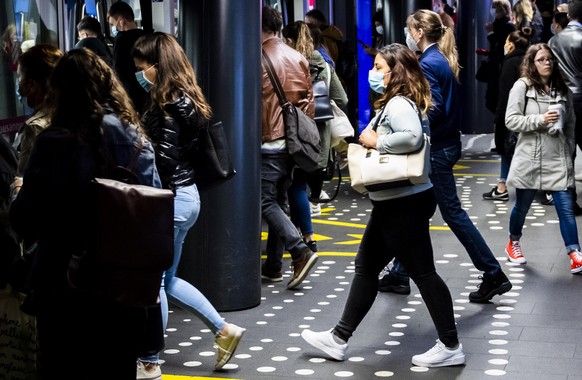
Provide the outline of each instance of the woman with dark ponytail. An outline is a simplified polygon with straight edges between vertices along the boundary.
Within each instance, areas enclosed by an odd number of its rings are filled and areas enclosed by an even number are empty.
[[[525,27],[523,30],[517,30],[509,34],[505,41],[504,48],[505,58],[502,65],[499,81],[498,101],[495,114],[495,132],[494,137],[497,150],[501,157],[501,163],[500,176],[498,180],[498,184],[490,191],[483,194],[483,198],[487,200],[501,200],[506,201],[510,198],[506,186],[506,182],[513,153],[517,139],[517,135],[513,132],[509,132],[505,124],[505,114],[510,90],[515,82],[520,76],[520,66],[526,51],[530,44],[530,40],[532,33],[532,28]]]

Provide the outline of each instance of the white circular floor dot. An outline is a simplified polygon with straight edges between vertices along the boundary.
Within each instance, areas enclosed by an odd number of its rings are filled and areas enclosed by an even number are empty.
[[[410,368],[411,372],[428,372],[429,370],[430,369],[426,367],[422,367],[416,366]]]
[[[202,363],[198,361],[189,361],[182,364],[186,367],[197,367],[202,365]]]
[[[277,369],[276,368],[267,366],[265,366],[257,368],[257,371],[263,373],[268,373],[273,372]]]
[[[377,377],[384,378],[385,378],[394,376],[394,372],[388,371],[378,371],[373,374]]]
[[[502,376],[506,374],[506,372],[502,370],[493,369],[491,370],[487,370],[484,372],[486,375],[493,376]]]
[[[295,374],[304,376],[309,375],[311,375],[315,373],[315,371],[310,369],[299,369],[295,371]]]

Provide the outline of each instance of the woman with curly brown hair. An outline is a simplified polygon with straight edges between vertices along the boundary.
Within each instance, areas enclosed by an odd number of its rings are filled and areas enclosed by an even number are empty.
[[[37,136],[24,177],[21,190],[11,206],[10,217],[15,230],[25,239],[39,243],[29,281],[34,300],[40,350],[39,361],[41,379],[95,379],[103,377],[103,372],[87,370],[87,359],[101,357],[104,352],[108,353],[107,366],[110,376],[119,379],[135,379],[135,361],[139,354],[141,338],[146,331],[143,327],[147,316],[144,309],[129,307],[88,292],[70,288],[67,272],[72,255],[82,256],[86,248],[86,237],[92,221],[87,218],[94,209],[95,197],[89,184],[93,178],[106,176],[108,168],[114,166],[126,166],[133,161],[133,171],[143,185],[161,187],[160,180],[154,162],[154,154],[152,146],[141,129],[139,119],[122,85],[113,71],[102,59],[87,49],[75,49],[64,54],[54,69],[49,83],[46,108],[50,125]],[[72,348],[63,356],[62,347]]]
[[[412,363],[419,366],[436,367],[464,364],[465,356],[457,335],[450,292],[442,279],[436,272],[429,230],[429,221],[436,208],[436,202],[431,182],[424,184],[411,185],[369,192],[373,209],[355,260],[355,273],[343,313],[338,323],[333,329],[315,333],[307,329],[302,332],[302,337],[311,345],[337,360],[344,361],[347,348],[347,342],[373,305],[378,292],[378,274],[395,256],[401,261],[418,287],[433,320],[439,337],[435,346],[425,353],[413,356]],[[360,136],[360,141],[363,145],[377,149],[381,153],[391,153],[402,154],[416,151],[423,145],[423,131],[428,131],[428,120],[425,115],[431,105],[429,84],[424,77],[415,55],[411,50],[400,44],[391,44],[379,50],[369,75],[371,89],[383,94],[377,102],[378,112]]]

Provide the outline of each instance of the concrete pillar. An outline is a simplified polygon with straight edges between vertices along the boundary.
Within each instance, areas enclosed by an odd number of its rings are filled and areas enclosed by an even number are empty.
[[[230,311],[254,307],[260,304],[261,281],[260,276],[260,243],[261,227],[260,192],[260,157],[262,82],[260,54],[261,3],[255,0],[206,0],[180,2],[179,38],[196,69],[198,78],[217,119],[223,122],[237,173],[233,179],[217,188],[201,194],[201,212],[198,220],[186,238],[179,271],[179,275],[196,286],[213,304],[219,311]]]

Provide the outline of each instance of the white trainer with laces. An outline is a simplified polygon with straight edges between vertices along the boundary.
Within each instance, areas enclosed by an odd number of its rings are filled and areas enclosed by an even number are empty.
[[[436,341],[436,345],[426,352],[422,354],[413,356],[412,359],[412,364],[424,367],[439,367],[461,365],[465,363],[465,355],[463,351],[462,344],[459,344],[458,348],[453,350],[447,348],[438,338]]]
[[[325,353],[335,360],[341,361],[345,360],[345,353],[347,349],[347,343],[341,344],[336,342],[332,334],[333,329],[325,331],[319,332],[315,332],[308,329],[302,330],[301,336],[307,343]]]

